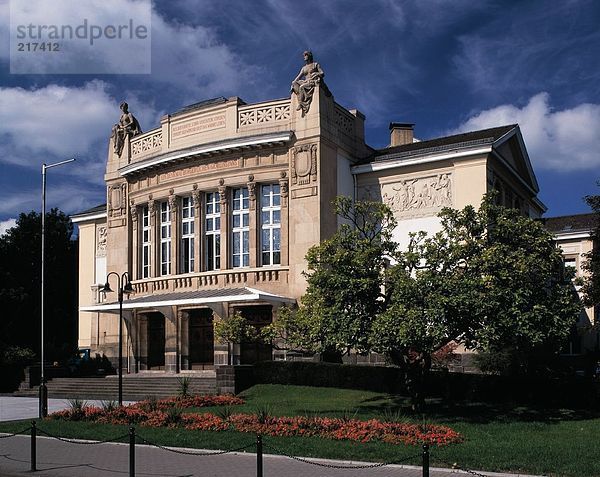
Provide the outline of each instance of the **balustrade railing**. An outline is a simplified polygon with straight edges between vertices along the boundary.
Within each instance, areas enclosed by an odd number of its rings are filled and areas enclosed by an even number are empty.
[[[225,287],[236,287],[253,286],[257,284],[286,284],[288,279],[288,267],[280,267],[276,268],[253,268],[234,270],[222,270],[182,275],[167,276],[138,280],[132,282],[135,293],[143,295],[147,293],[175,291],[187,291],[201,289],[211,289]]]

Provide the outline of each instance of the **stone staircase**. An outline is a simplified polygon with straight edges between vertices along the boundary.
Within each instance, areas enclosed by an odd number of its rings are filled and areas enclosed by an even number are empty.
[[[160,399],[178,394],[180,387],[180,378],[189,377],[191,381],[188,391],[191,394],[216,394],[216,379],[214,371],[205,371],[188,375],[139,375],[123,375],[123,400],[128,401],[142,400],[152,396]],[[118,376],[108,376],[106,377],[67,378],[54,378],[48,381],[47,385],[49,398],[114,400],[118,400]],[[33,388],[23,387],[12,394],[16,396],[28,396],[32,397],[38,395],[38,386]]]

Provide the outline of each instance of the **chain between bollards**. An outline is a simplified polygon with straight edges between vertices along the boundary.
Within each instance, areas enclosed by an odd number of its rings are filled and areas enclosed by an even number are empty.
[[[256,444],[257,466],[257,477],[263,477],[263,447],[262,436],[257,434],[256,439]]]
[[[429,477],[429,446],[426,444],[423,445],[422,462],[422,476],[425,477]]]
[[[129,477],[135,477],[135,444],[136,440],[135,427],[130,427],[129,430]]]
[[[37,471],[36,464],[36,438],[37,432],[36,425],[36,421],[31,421],[31,434],[30,432],[31,438],[31,465],[30,470],[33,472]]]

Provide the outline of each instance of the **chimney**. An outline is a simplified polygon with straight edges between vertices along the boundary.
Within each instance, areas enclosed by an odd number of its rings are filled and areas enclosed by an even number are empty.
[[[389,126],[390,134],[390,147],[398,146],[408,144],[412,144],[414,135],[414,123],[403,123],[391,122]]]

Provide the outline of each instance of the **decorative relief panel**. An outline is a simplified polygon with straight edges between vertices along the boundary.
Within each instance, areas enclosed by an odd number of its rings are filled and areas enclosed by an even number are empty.
[[[450,173],[445,173],[419,178],[405,179],[393,184],[387,184],[382,187],[382,195],[383,201],[393,210],[396,215],[407,216],[414,216],[434,214],[443,207],[452,206],[453,201],[452,190],[452,182]]]
[[[287,103],[268,106],[261,106],[240,110],[238,114],[238,122],[240,127],[249,126],[253,125],[286,120],[290,119],[290,105],[288,101]]]
[[[161,131],[155,133],[137,138],[132,139],[131,144],[132,156],[136,156],[148,151],[161,148],[163,141],[163,135]]]
[[[292,154],[291,162],[292,182],[293,185],[306,185],[316,181],[317,177],[317,144],[308,144],[292,148],[291,152]]]
[[[103,225],[97,226],[96,257],[102,257],[106,256],[107,238],[107,227]]]
[[[107,196],[108,194],[108,209],[109,217],[114,218],[125,216],[127,207],[126,196],[126,184],[124,183],[119,185],[113,185],[108,187]]]
[[[354,132],[354,117],[343,111],[339,108],[336,107],[335,112],[335,123],[337,127],[338,131],[346,134],[352,136]]]

